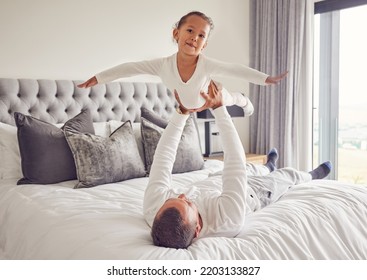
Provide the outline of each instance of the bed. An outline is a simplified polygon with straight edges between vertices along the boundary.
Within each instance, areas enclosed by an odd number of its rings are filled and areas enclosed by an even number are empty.
[[[0,259],[49,259],[53,260],[76,259],[159,259],[184,260],[201,259],[212,260],[247,259],[251,260],[282,259],[367,259],[367,187],[363,185],[349,184],[331,180],[317,180],[291,188],[281,199],[261,210],[247,216],[243,230],[234,238],[219,237],[197,239],[186,251],[152,246],[149,229],[142,214],[143,195],[148,181],[146,155],[151,152],[146,145],[154,146],[150,141],[149,135],[161,133],[163,128],[159,123],[144,123],[151,112],[165,120],[172,114],[175,104],[174,96],[160,83],[150,83],[115,82],[85,90],[77,88],[78,81],[58,80],[0,79]],[[77,135],[72,133],[62,143],[64,148],[68,146],[73,157],[75,170],[65,175],[69,167],[61,168],[54,164],[64,161],[64,154],[51,153],[51,158],[46,156],[49,152],[49,142],[43,138],[59,136],[61,128],[79,129],[85,120],[69,121],[87,111],[92,120],[93,134],[79,131],[80,137],[92,134],[89,144],[102,143],[98,157],[103,151],[103,142],[112,137],[119,143],[117,130],[127,127],[122,134],[125,140],[129,137],[129,145],[123,148],[131,162],[140,157],[144,168],[122,164],[123,171],[129,173],[124,177],[101,178],[112,170],[105,170],[99,179],[81,172],[83,149],[70,140]],[[173,187],[184,189],[190,184],[205,179],[209,174],[222,170],[223,162],[216,160],[206,160],[199,166],[188,168],[187,163],[180,166],[173,176]],[[188,131],[191,149],[196,143],[197,131],[191,127]],[[106,155],[104,163],[110,159],[115,155]],[[143,126],[151,133],[144,136]],[[187,153],[188,146],[183,145],[183,153]],[[148,112],[142,117],[144,107]],[[136,142],[131,142],[131,134]],[[35,131],[43,136],[34,135]],[[29,129],[23,131],[25,125]],[[197,148],[193,153],[198,154]]]

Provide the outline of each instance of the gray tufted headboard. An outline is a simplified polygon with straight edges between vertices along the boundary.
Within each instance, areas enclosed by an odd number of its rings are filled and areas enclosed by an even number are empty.
[[[52,123],[62,123],[75,116],[83,109],[87,108],[91,111],[94,122],[102,122],[112,120],[140,122],[140,109],[143,107],[152,110],[164,118],[169,118],[174,110],[176,102],[174,96],[164,85],[159,83],[127,82],[114,82],[100,85],[87,89],[81,89],[76,86],[82,81],[62,80],[9,79],[0,78],[0,122],[6,123],[14,125],[13,112],[19,112],[31,115],[44,121]]]

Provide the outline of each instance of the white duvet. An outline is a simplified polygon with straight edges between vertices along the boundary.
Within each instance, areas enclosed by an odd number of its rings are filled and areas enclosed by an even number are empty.
[[[0,256],[5,259],[367,259],[367,187],[324,180],[319,180],[297,186],[293,188],[277,202],[259,211],[248,215],[244,229],[236,238],[205,238],[197,240],[186,250],[180,250],[156,247],[152,245],[149,228],[142,215],[142,205],[144,190],[147,184],[148,178],[140,178],[113,184],[107,184],[88,189],[73,189],[76,180],[52,185],[16,185],[16,180],[0,180]],[[195,181],[205,179],[210,172],[218,171],[222,167],[222,163],[217,161],[208,161],[204,170],[174,175],[174,186],[182,188]]]

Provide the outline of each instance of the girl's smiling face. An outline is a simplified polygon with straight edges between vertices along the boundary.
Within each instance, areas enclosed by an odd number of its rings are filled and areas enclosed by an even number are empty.
[[[200,54],[201,50],[205,48],[207,44],[207,39],[209,35],[211,28],[207,21],[200,17],[196,15],[190,15],[186,20],[180,27],[173,30],[173,36],[176,41],[178,45],[178,51],[184,54],[192,56],[197,56]]]

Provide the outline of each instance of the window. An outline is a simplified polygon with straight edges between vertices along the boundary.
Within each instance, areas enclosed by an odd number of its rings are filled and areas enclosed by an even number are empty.
[[[367,78],[365,69],[367,65],[367,45],[365,41],[363,28],[367,25],[367,1],[359,1],[349,0],[345,1],[327,0],[315,4],[315,33],[314,80],[314,122],[313,126],[314,134],[313,140],[314,166],[329,159],[333,162],[334,168],[330,178],[342,181],[367,184],[367,88],[364,82]]]

